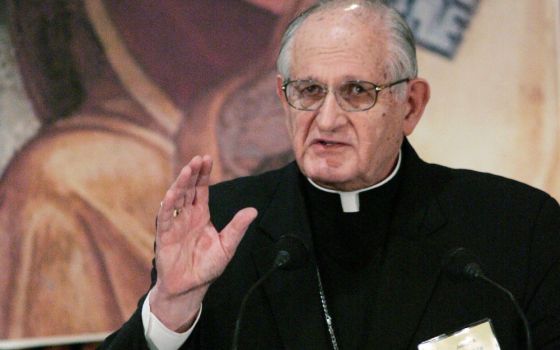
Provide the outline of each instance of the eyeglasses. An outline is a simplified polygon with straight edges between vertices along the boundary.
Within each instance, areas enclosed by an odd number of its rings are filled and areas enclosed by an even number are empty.
[[[338,86],[334,91],[335,98],[340,107],[345,111],[349,112],[364,111],[373,107],[377,100],[378,93],[385,89],[404,82],[408,82],[410,78],[406,78],[394,82],[382,85],[377,85],[370,82],[358,80],[347,81]],[[329,91],[328,86],[314,80],[286,80],[282,86],[287,101],[290,106],[296,109],[306,111],[315,111],[321,107]]]

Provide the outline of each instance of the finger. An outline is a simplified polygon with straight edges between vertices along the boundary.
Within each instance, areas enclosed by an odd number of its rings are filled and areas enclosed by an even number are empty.
[[[166,193],[163,200],[162,200],[158,214],[157,219],[158,224],[157,229],[158,232],[163,232],[169,229],[171,225],[173,219],[173,215],[175,195],[173,191],[172,192],[170,188]]]
[[[210,177],[212,169],[213,163],[211,158],[209,155],[205,155],[202,159],[202,163],[200,172],[196,186],[196,191],[195,202],[196,204],[207,205],[208,203],[209,191]]]
[[[194,189],[202,161],[201,156],[195,156],[181,171],[174,183],[172,185],[170,189],[174,193],[173,204],[174,208],[180,208],[191,203],[194,197]],[[189,191],[190,193],[190,199],[189,196]]]
[[[200,156],[196,156],[189,164],[191,169],[191,174],[188,180],[182,189],[184,194],[183,199],[184,205],[188,206],[193,204],[196,194],[196,185],[199,178],[202,165],[202,159]]]
[[[238,245],[245,233],[248,227],[256,217],[258,213],[255,208],[245,208],[236,213],[236,214],[233,218],[220,233],[220,238],[222,246],[227,257],[231,259]]]
[[[175,208],[180,208],[184,206],[185,187],[191,177],[192,173],[191,167],[189,163],[181,169],[179,174],[173,183],[167,191],[161,206],[161,211],[166,212],[171,211]]]
[[[195,156],[187,165],[182,168],[176,179],[166,193],[163,200],[162,200],[158,214],[158,221],[162,230],[167,230],[171,224],[171,221],[174,217],[174,213],[177,209],[181,209],[185,204],[186,190],[190,182],[192,187],[195,184],[192,182],[193,174],[193,169],[199,169],[200,167],[201,160],[199,156]]]

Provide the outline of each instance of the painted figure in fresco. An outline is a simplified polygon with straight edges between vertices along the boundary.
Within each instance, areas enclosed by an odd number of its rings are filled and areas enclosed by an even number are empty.
[[[53,1],[35,7],[32,2],[13,1],[10,5],[15,46],[25,85],[44,127],[11,161],[0,181],[0,259],[5,271],[0,279],[0,337],[9,338],[107,331],[120,325],[133,309],[137,299],[147,285],[154,240],[154,220],[160,199],[184,161],[203,150],[216,160],[212,182],[260,172],[282,165],[291,159],[279,104],[275,99],[273,62],[280,32],[290,17],[310,2],[236,1],[185,2],[169,0],[156,2],[87,0],[82,3]]]

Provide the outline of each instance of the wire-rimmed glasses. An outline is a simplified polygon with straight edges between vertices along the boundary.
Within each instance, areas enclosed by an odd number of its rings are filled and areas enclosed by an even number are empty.
[[[343,110],[349,112],[364,111],[373,107],[377,101],[378,93],[385,89],[404,82],[408,82],[410,78],[405,78],[383,85],[379,85],[366,81],[357,80],[345,81],[334,89],[334,94],[337,102]],[[306,111],[314,111],[321,107],[329,91],[329,86],[313,80],[286,80],[282,86],[287,101],[290,106],[296,109]]]

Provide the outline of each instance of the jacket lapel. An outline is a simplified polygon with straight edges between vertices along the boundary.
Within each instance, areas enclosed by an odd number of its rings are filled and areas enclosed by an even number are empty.
[[[431,251],[409,240],[397,237],[389,243],[385,261],[380,278],[380,284],[373,310],[373,328],[368,341],[370,346],[366,348],[378,348],[377,344],[383,344],[382,348],[393,349],[401,349],[414,348],[412,342],[426,307],[440,274],[439,257]]]
[[[299,189],[297,167],[294,163],[286,169],[279,183],[277,191],[259,223],[259,228],[263,235],[269,235],[272,243],[253,252],[254,261],[261,276],[269,269],[276,253],[274,244],[282,235],[292,234],[301,238],[308,249],[309,257],[308,263],[304,267],[290,271],[279,270],[273,273],[264,285],[264,289],[270,303],[285,349],[318,349],[330,347],[328,341],[320,300],[313,253],[313,248],[311,234],[302,195]]]
[[[374,307],[373,330],[369,338],[368,348],[376,348],[376,344],[383,344],[383,348],[396,349],[416,348],[414,337],[441,272],[441,258],[443,253],[430,239],[430,235],[444,226],[446,219],[437,202],[433,187],[434,182],[441,180],[434,177],[425,163],[420,160],[406,140],[403,146],[403,156],[402,181],[399,191],[398,200],[391,224],[391,231],[381,271],[379,288]]]

